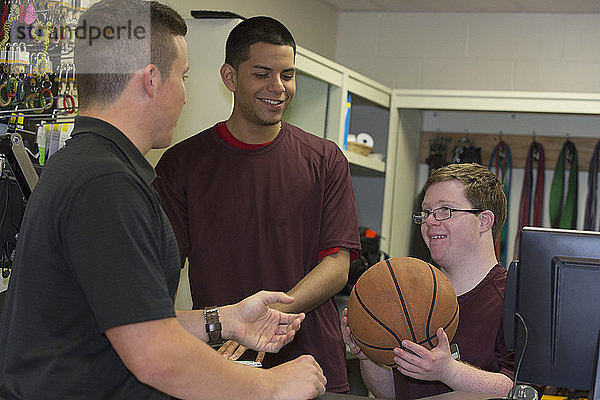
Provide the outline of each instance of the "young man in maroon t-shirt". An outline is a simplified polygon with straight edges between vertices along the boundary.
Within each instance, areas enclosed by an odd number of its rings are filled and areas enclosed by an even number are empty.
[[[304,354],[312,354],[321,366],[327,379],[327,391],[344,392],[349,390],[345,362],[345,348],[339,325],[339,314],[333,297],[346,284],[350,260],[360,249],[356,208],[348,162],[336,144],[306,132],[281,120],[295,93],[295,43],[289,31],[278,21],[267,17],[254,17],[239,23],[227,39],[225,63],[220,70],[223,83],[234,94],[234,107],[230,118],[176,145],[165,153],[156,168],[159,178],[155,184],[177,236],[182,260],[189,259],[191,292],[194,308],[223,303],[225,299],[239,299],[260,289],[276,289],[285,291],[296,299],[293,304],[278,304],[272,307],[282,311],[306,312],[306,318],[294,341],[277,353],[264,355],[263,366],[270,367]],[[236,360],[246,349],[233,342],[228,342],[219,350],[226,356]]]

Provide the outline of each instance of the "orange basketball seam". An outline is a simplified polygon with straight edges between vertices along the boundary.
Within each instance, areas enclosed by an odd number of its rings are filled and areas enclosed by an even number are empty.
[[[388,327],[373,314],[367,307],[363,302],[357,290],[356,285],[352,288],[355,294],[357,300],[363,309],[371,318],[391,334],[396,340],[399,344],[401,348],[402,346],[400,345],[401,341],[392,329]]]
[[[457,303],[455,310],[454,308],[454,313],[446,325],[442,326],[442,329],[446,330],[454,321],[455,320],[457,315],[458,315],[458,305]],[[433,338],[434,335],[430,335],[424,340],[418,343],[418,344],[422,344],[428,341]]]
[[[359,339],[353,334],[351,332],[352,337],[361,344],[372,349],[377,350],[388,351],[392,351],[394,347],[382,347],[371,345]],[[395,365],[396,365],[393,361],[392,363],[386,364],[384,365],[391,367]]]
[[[397,291],[403,310],[405,315],[405,319],[407,323],[413,340],[411,341],[415,342],[417,341],[412,324],[411,318],[406,305],[400,288],[393,270],[389,261],[389,260],[385,259],[386,263]]]
[[[449,322],[444,326],[442,328],[445,330],[452,324],[456,317],[458,313],[458,308],[459,310],[458,304],[453,315]],[[424,340],[418,343],[418,344],[422,344],[421,345],[433,338],[436,335],[430,335],[429,337]]]
[[[436,277],[431,264],[427,263],[431,273],[432,273],[433,285],[432,303],[429,310],[426,327],[426,340],[432,349],[434,346],[430,339],[431,335],[430,334],[430,329],[431,319],[433,314],[437,293],[437,282]]]
[[[351,333],[352,337],[361,344],[373,349],[380,350],[393,350],[394,347],[384,347],[372,345],[361,340]]]
[[[459,306],[457,302],[457,304],[454,313],[452,317],[448,323],[444,328],[445,329],[450,326],[457,317],[459,310]]]

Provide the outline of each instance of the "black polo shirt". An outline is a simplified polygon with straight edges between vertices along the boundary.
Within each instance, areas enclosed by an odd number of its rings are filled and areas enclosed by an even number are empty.
[[[126,369],[104,334],[105,329],[127,324],[176,316],[173,301],[178,282],[180,265],[176,240],[169,222],[161,207],[159,199],[151,184],[156,177],[153,169],[127,137],[112,125],[94,118],[77,117],[72,137],[63,149],[50,158],[30,199],[23,221],[12,275],[0,324],[0,398],[53,399],[160,399],[168,397],[141,383]]]

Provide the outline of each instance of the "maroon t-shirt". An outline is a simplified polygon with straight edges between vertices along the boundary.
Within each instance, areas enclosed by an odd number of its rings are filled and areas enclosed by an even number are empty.
[[[496,264],[477,286],[470,291],[458,297],[459,309],[459,323],[457,331],[452,342],[458,345],[461,360],[486,371],[502,373],[513,379],[514,375],[514,354],[506,349],[503,331],[503,303],[507,272],[502,266]],[[438,381],[432,382],[413,379],[401,374],[397,369],[393,369],[396,399],[400,400],[421,398],[451,391],[450,387]]]
[[[355,200],[347,160],[336,144],[305,132],[282,121],[281,131],[272,142],[257,149],[241,149],[223,142],[213,127],[182,142],[165,152],[156,169],[159,176],[155,184],[174,229],[180,247],[181,259],[189,258],[191,295],[195,308],[236,302],[261,289],[288,291],[318,264],[318,252],[334,247],[360,249]],[[267,368],[304,354],[312,354],[322,367],[328,380],[327,391],[347,391],[348,385],[345,364],[345,350],[339,326],[339,313],[332,298],[308,314],[294,340],[278,353],[266,355],[263,363]]]

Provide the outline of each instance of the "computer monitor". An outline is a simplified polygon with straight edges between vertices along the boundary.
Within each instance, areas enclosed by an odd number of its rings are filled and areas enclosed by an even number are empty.
[[[598,354],[597,345],[600,328],[600,232],[524,227],[520,237],[519,261],[510,265],[505,296],[504,330],[507,346],[515,349],[515,361],[524,354],[517,379],[521,382],[580,390],[591,390],[596,377],[595,371]],[[524,350],[525,331],[522,323],[514,316],[520,314],[527,328],[528,342]]]

